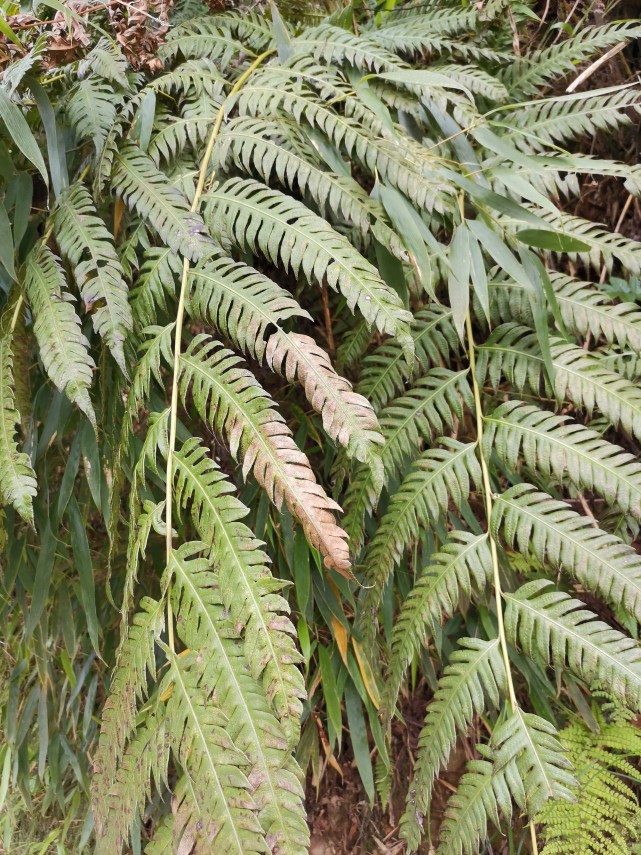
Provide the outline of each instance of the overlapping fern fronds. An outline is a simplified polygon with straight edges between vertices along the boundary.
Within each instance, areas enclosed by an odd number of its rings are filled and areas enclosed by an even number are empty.
[[[619,23],[580,30],[557,46],[510,57],[515,32],[528,12],[517,3],[489,3],[486,8],[432,0],[374,14],[336,12],[313,27],[288,25],[279,14],[179,14],[161,50],[164,67],[156,76],[131,73],[116,44],[102,37],[77,64],[69,97],[46,75],[47,90],[34,77],[41,46],[0,87],[0,112],[9,138],[1,227],[11,214],[10,238],[0,242],[4,299],[0,324],[0,496],[7,507],[7,602],[18,602],[35,664],[10,671],[12,707],[1,782],[22,788],[35,761],[50,803],[63,804],[61,783],[45,773],[47,755],[86,789],[92,754],[92,810],[77,851],[95,834],[97,852],[303,853],[308,846],[302,767],[321,738],[328,762],[342,738],[343,705],[359,770],[370,799],[375,793],[366,718],[378,753],[381,793],[393,764],[387,737],[410,665],[440,671],[421,735],[400,832],[414,852],[421,842],[437,778],[462,734],[481,716],[488,734],[449,799],[437,851],[473,855],[517,816],[556,840],[573,801],[587,799],[579,754],[557,731],[559,693],[548,672],[555,667],[568,699],[599,686],[637,712],[641,710],[641,650],[633,632],[641,614],[641,565],[629,537],[641,519],[641,397],[616,360],[641,356],[641,312],[579,277],[641,271],[641,244],[560,209],[587,173],[623,177],[633,193],[641,184],[634,168],[559,151],[580,135],[624,126],[639,108],[636,87],[549,98],[535,97],[582,62],[641,32],[637,24]],[[64,701],[71,710],[73,733],[83,732],[82,762],[70,762],[67,736],[42,736]],[[613,841],[632,833],[636,816],[605,763],[603,786],[623,797]],[[72,697],[54,698],[45,651],[50,649]],[[66,613],[86,624],[89,652],[73,636]],[[24,388],[30,357],[39,388],[32,398]],[[98,735],[92,703],[105,695]],[[40,728],[36,754],[28,753],[35,718]],[[110,677],[96,664],[95,652],[114,669]],[[82,727],[78,703],[88,681]]]

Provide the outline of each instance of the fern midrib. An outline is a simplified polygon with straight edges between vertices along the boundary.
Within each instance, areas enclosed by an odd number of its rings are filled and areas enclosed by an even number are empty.
[[[237,827],[221,781],[217,771],[215,761],[209,747],[209,743],[202,729],[199,718],[192,703],[190,691],[183,681],[179,665],[174,660],[172,670],[175,680],[179,684],[183,698],[192,719],[192,726],[196,731],[201,745],[201,749],[208,765],[219,796],[219,801],[224,807],[224,812],[227,818],[227,825],[232,833],[238,855],[244,855],[242,843],[239,836]],[[199,804],[198,799],[195,804]]]
[[[266,771],[265,778],[268,783],[272,797],[271,807],[278,813],[281,829],[285,835],[287,827],[283,817],[280,800],[274,788],[272,780],[271,769],[264,752],[262,743],[255,724],[251,709],[246,700],[235,671],[207,607],[198,590],[193,584],[188,574],[184,573],[179,561],[174,561],[175,572],[179,571],[185,585],[189,587],[193,600],[202,616],[209,626],[211,634],[216,643],[216,653],[222,663],[234,689],[236,704],[245,711],[244,720],[249,724],[253,741],[253,746],[262,768]],[[178,455],[174,461],[178,461]]]
[[[525,505],[521,505],[500,495],[496,500],[498,504],[508,505],[516,510],[520,516],[526,516],[533,520],[534,526],[542,526],[553,532],[559,532],[563,540],[572,543],[575,549],[589,555],[591,560],[588,564],[589,568],[594,566],[594,562],[607,566],[612,574],[622,582],[624,588],[634,588],[637,599],[641,604],[641,578],[635,579],[609,561],[605,556],[605,550],[591,549],[588,545],[577,539],[568,531],[559,529],[546,522],[545,517],[530,511]],[[560,562],[561,569],[575,577],[583,584],[597,590],[600,586],[597,579],[596,586],[589,583],[587,574],[577,573],[573,567]],[[607,544],[611,546],[615,544]]]
[[[320,543],[325,543],[326,538],[322,529],[316,524],[314,511],[310,510],[307,503],[295,488],[298,480],[295,476],[291,478],[284,472],[280,459],[262,434],[259,426],[255,424],[251,412],[245,408],[240,400],[229,393],[213,372],[211,374],[204,371],[199,362],[191,360],[184,353],[180,355],[180,362],[190,367],[193,372],[199,374],[218,389],[220,396],[228,401],[230,410],[235,410],[241,414],[244,424],[250,428],[253,435],[258,442],[278,473],[278,477],[285,494],[293,495],[297,503],[304,511],[305,518],[313,527],[317,534]]]

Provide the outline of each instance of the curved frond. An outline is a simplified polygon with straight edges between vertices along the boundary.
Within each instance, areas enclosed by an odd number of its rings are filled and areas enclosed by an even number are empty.
[[[215,234],[222,238],[230,239],[241,248],[261,253],[274,264],[280,263],[297,276],[301,274],[321,285],[325,282],[332,288],[343,293],[351,310],[357,307],[366,321],[380,331],[397,337],[402,341],[410,359],[412,354],[409,327],[410,316],[396,293],[383,282],[375,268],[355,250],[347,240],[302,204],[253,180],[232,178],[208,194],[208,218]]]
[[[403,676],[414,655],[422,646],[445,617],[451,617],[457,609],[461,594],[469,598],[474,590],[481,592],[492,578],[492,564],[487,535],[474,535],[468,532],[452,530],[438,552],[432,555],[403,603],[392,630],[391,651],[382,706],[389,721],[393,714]]]
[[[110,234],[101,218],[97,216],[90,194],[82,184],[77,183],[67,190],[58,201],[53,220],[55,237],[64,257],[69,261],[87,311],[90,311],[94,328],[104,339],[122,370],[126,373],[123,345],[126,335],[132,328],[132,317],[124,274]]]
[[[111,180],[114,191],[145,220],[150,223],[170,249],[180,253],[192,261],[197,261],[213,249],[213,243],[207,234],[200,215],[190,211],[187,200],[178,189],[171,185],[149,157],[134,143],[127,143],[116,157],[116,165]]]
[[[345,532],[336,524],[333,511],[340,509],[326,494],[317,482],[305,455],[298,449],[280,413],[273,408],[272,401],[250,372],[240,366],[241,360],[216,342],[202,335],[195,338],[181,358],[181,393],[184,401],[190,388],[197,409],[202,418],[208,421],[219,435],[227,440],[233,456],[242,460],[244,474],[252,473],[278,508],[284,501],[292,514],[301,524],[310,543],[321,552],[327,565],[348,576],[351,571]]]

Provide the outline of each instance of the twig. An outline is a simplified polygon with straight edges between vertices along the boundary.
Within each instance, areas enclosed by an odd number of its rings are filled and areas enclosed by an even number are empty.
[[[577,87],[587,80],[594,72],[618,53],[628,44],[624,41],[619,43],[612,48],[588,66],[566,89],[566,93],[571,93],[575,91]]]
[[[328,349],[331,357],[334,358],[335,354],[335,343],[333,335],[331,317],[329,305],[329,301],[326,283],[323,283],[322,290],[322,297]]]

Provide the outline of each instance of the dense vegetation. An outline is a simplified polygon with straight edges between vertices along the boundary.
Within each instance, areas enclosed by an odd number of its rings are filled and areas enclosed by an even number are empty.
[[[65,10],[29,44],[4,21],[2,32],[12,48],[0,85],[0,286],[0,496],[2,504],[0,834],[6,852],[281,853],[307,851],[304,771],[317,783],[349,743],[368,800],[387,806],[396,758],[391,725],[423,681],[431,688],[399,833],[413,852],[433,833],[438,853],[477,853],[486,845],[552,853],[629,852],[641,829],[638,793],[641,742],[633,717],[641,711],[641,558],[635,548],[641,514],[641,307],[620,295],[641,272],[641,244],[567,211],[585,180],[613,176],[632,197],[641,192],[640,168],[579,152],[601,131],[613,132],[637,119],[641,95],[635,86],[590,87],[590,72],[570,94],[556,94],[594,58],[641,35],[640,23],[620,22],[538,33],[533,8],[507,0],[470,5],[448,0],[369,10],[355,4],[312,21],[292,10],[216,14],[185,0],[161,29],[160,63],[110,33],[108,15]],[[438,829],[430,826],[431,797],[461,734],[477,742]],[[61,26],[85,35],[54,63],[46,35]]]

